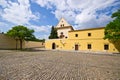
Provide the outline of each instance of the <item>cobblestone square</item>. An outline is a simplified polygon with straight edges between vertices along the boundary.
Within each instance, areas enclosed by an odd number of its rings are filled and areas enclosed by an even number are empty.
[[[58,51],[47,51],[43,50],[37,51],[24,51],[6,50],[0,50],[0,80],[120,80],[120,54],[97,54],[77,52]]]

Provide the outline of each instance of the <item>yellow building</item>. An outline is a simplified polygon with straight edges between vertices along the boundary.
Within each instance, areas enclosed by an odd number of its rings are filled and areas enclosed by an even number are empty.
[[[118,45],[119,41],[118,43],[114,43],[114,44],[109,41],[110,40],[105,40],[103,39],[104,35],[104,27],[95,28],[87,29],[78,30],[74,30],[71,25],[66,22],[65,19],[61,18],[61,19],[57,26],[56,26],[58,34],[59,39],[52,39],[46,40],[45,44],[45,48],[48,49],[66,50],[73,50],[88,51],[94,51],[98,52],[96,51],[105,52],[112,52],[117,53],[115,52],[120,52],[120,46]]]

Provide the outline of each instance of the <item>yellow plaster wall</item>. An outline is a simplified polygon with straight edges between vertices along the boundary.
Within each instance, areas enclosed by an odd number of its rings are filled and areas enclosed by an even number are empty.
[[[84,51],[84,50],[87,51],[85,50],[90,51],[96,51],[111,52],[119,52],[120,48],[119,49],[119,50],[116,49],[114,45],[114,44],[111,43],[107,40],[79,40],[73,39],[75,40],[70,40],[66,39],[62,40],[64,43],[65,44],[61,43],[61,39],[56,39],[58,40],[53,39],[55,40],[47,40],[45,43],[45,48],[48,49],[52,49],[52,43],[55,43],[56,45],[56,49],[59,50],[75,50],[75,44],[78,44],[79,46],[79,50]],[[104,50],[104,44],[109,44],[109,50]],[[92,45],[92,49],[89,50],[87,47],[87,44],[91,44]]]
[[[79,46],[79,50],[83,51],[83,50],[87,51],[85,50],[89,51],[88,47],[87,49],[87,44],[91,44],[92,45],[92,49],[89,50],[92,51],[96,51],[111,52],[120,52],[120,46],[117,46],[120,44],[114,44],[110,42],[107,40],[105,40],[103,39],[104,35],[104,28],[100,28],[96,29],[83,30],[77,31],[71,31],[67,34],[69,34],[69,38],[67,39],[51,39],[46,41],[45,44],[45,48],[48,49],[52,49],[52,43],[55,43],[56,45],[56,49],[61,50],[75,50],[75,44],[78,44]],[[109,44],[109,50],[104,50],[104,44]],[[91,33],[91,36],[89,37],[88,38],[88,33]],[[75,34],[78,34],[78,37],[75,37]]]
[[[69,34],[69,39],[85,39],[83,40],[88,39],[97,39],[102,38],[103,40],[104,34],[104,28],[97,28],[99,29],[95,29],[81,30],[71,31],[67,34]],[[91,33],[91,36],[88,36],[88,33]],[[78,34],[78,37],[75,37],[75,34]]]
[[[25,42],[24,46],[25,44],[24,48],[37,48],[44,47],[44,43],[40,42],[30,41],[25,41]]]

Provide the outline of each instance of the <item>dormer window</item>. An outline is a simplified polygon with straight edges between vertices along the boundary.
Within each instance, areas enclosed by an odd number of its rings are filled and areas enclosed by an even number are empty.
[[[59,25],[62,27],[64,27],[64,24]]]

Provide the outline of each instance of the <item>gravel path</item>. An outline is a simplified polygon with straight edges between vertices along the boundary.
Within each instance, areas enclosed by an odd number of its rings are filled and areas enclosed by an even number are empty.
[[[98,54],[94,54],[88,53],[88,54],[76,52],[72,52],[54,51],[43,51],[45,50],[39,51],[16,51],[4,50],[0,50],[0,80],[120,80],[120,55],[110,55]]]

